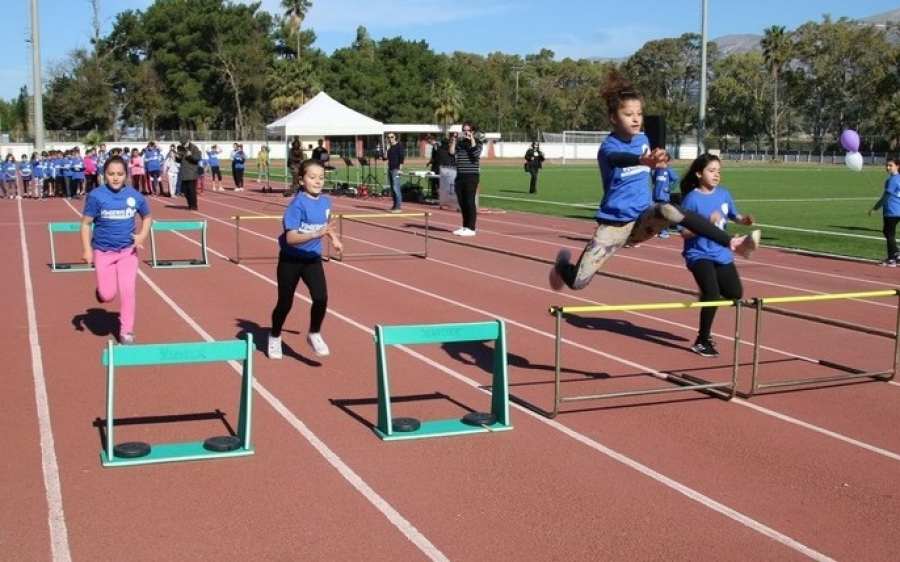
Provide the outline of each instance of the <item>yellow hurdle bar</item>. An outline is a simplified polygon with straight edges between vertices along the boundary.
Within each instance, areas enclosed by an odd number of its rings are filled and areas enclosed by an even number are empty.
[[[281,220],[283,215],[239,215],[231,217],[234,221],[235,229],[235,256],[229,260],[236,264],[240,264],[241,258],[241,221],[266,220]]]
[[[741,397],[748,398],[761,389],[812,385],[823,383],[838,382],[862,378],[871,378],[884,381],[893,380],[900,364],[900,300],[898,304],[894,333],[813,315],[803,314],[770,307],[769,304],[779,304],[817,302],[844,299],[857,299],[887,297],[900,297],[900,290],[882,290],[877,291],[761,298],[753,299],[750,304],[756,311],[753,348],[753,359],[750,392],[741,393]],[[762,323],[763,310],[793,317],[887,338],[894,341],[893,364],[890,369],[875,371],[867,371],[843,365],[823,359],[815,360],[817,364],[843,372],[845,374],[828,376],[799,378],[767,383],[760,382],[759,372]]]
[[[346,252],[334,253],[329,240],[326,259],[333,259],[341,262],[344,258],[361,257],[411,256],[426,258],[428,254],[429,232],[429,222],[430,212],[403,212],[401,213],[378,213],[356,214],[337,214],[339,236],[343,241],[344,220],[353,221],[371,225],[376,223],[369,222],[369,219],[424,218],[424,244],[422,250],[406,251],[374,252],[362,252],[350,253]],[[418,236],[414,231],[413,235]]]
[[[739,301],[723,301],[652,303],[613,305],[581,306],[553,306],[548,310],[556,319],[554,381],[554,399],[552,411],[547,411],[513,396],[509,397],[521,405],[553,419],[559,414],[561,405],[566,402],[572,402],[624,397],[650,395],[684,391],[700,391],[715,397],[730,400],[737,394],[737,385],[739,358],[741,307],[743,303]],[[675,383],[675,387],[652,389],[631,390],[587,395],[563,396],[561,387],[562,335],[563,316],[585,313],[627,312],[653,310],[683,310],[707,307],[735,307],[735,316],[732,373],[731,382],[716,383],[693,376],[656,372],[650,372],[649,374],[665,381]]]

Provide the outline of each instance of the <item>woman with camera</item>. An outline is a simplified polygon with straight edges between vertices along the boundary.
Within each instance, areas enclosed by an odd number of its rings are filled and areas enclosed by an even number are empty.
[[[475,135],[473,127],[470,122],[463,122],[460,135],[451,135],[449,151],[456,159],[456,173],[455,185],[457,197],[462,215],[463,223],[461,228],[452,233],[458,236],[474,236],[476,232],[477,207],[476,198],[480,177],[480,157],[482,150],[482,145],[480,141]]]

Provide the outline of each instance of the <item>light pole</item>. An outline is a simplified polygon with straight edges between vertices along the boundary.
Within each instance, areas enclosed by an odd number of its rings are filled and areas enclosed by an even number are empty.
[[[701,58],[700,81],[699,115],[698,119],[697,134],[698,155],[705,153],[705,126],[707,95],[707,0],[702,0],[701,31]]]
[[[518,130],[518,113],[519,91],[519,74],[524,69],[520,65],[513,68],[515,75],[515,89],[514,112],[514,128]]]
[[[42,94],[41,66],[39,30],[38,5],[38,0],[31,0],[31,35],[32,57],[33,90],[34,150],[40,152],[44,150],[44,128]]]

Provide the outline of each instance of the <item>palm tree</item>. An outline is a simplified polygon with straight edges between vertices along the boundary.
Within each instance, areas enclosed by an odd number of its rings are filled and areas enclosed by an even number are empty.
[[[762,48],[766,66],[773,78],[773,123],[774,159],[778,159],[779,121],[778,92],[779,88],[779,75],[791,56],[792,44],[790,36],[786,33],[785,26],[772,26],[764,30],[764,36],[760,43]]]
[[[284,15],[287,20],[287,24],[296,36],[297,44],[297,58],[299,62],[301,55],[301,38],[300,38],[302,26],[308,12],[314,4],[309,0],[282,0],[281,5],[285,10]]]
[[[439,86],[436,94],[433,100],[434,106],[434,116],[437,121],[442,123],[445,133],[450,125],[458,120],[462,104],[462,96],[456,84],[452,79],[446,78]]]

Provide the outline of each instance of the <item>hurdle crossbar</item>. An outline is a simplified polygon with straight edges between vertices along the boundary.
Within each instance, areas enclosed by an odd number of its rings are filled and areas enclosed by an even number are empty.
[[[242,222],[260,220],[280,220],[284,217],[280,215],[239,215],[231,217],[233,218],[235,229],[235,255],[229,260],[236,264],[240,264],[242,259],[241,252],[241,242]],[[269,258],[272,256],[266,256]]]
[[[207,224],[205,220],[199,221],[154,221],[151,226],[150,232],[151,254],[151,266],[155,268],[161,267],[170,268],[205,267],[209,266],[207,246]],[[200,242],[201,254],[200,259],[188,259],[174,260],[170,259],[162,260],[158,259],[157,252],[156,231],[200,231]]]
[[[887,381],[895,378],[900,362],[900,307],[899,299],[894,333],[809,314],[803,314],[771,306],[775,304],[789,304],[854,299],[890,297],[900,297],[900,290],[882,290],[878,291],[760,298],[751,299],[750,303],[756,311],[754,329],[753,356],[750,391],[739,395],[747,399],[761,389],[806,386],[865,378]],[[797,378],[766,383],[760,382],[760,357],[763,311],[785,315],[890,339],[894,341],[893,365],[888,369],[869,371],[840,364],[823,359],[814,360],[817,364],[843,372],[843,374],[814,377]]]
[[[403,212],[401,213],[376,213],[354,214],[337,214],[339,236],[343,241],[344,220],[377,226],[377,224],[369,221],[369,219],[386,219],[409,218],[413,217],[424,218],[424,242],[421,250],[404,251],[398,250],[384,252],[355,252],[351,253],[343,252],[339,253],[334,252],[329,240],[327,258],[340,261],[346,258],[365,257],[410,256],[427,258],[429,241],[429,222],[430,212]]]
[[[738,301],[722,301],[650,303],[588,306],[553,306],[548,310],[555,318],[555,352],[553,409],[549,412],[526,402],[516,397],[510,397],[515,401],[550,418],[554,418],[559,414],[562,404],[570,402],[577,402],[613,398],[662,394],[685,391],[700,391],[715,397],[729,400],[736,396],[739,362],[740,324],[742,303]],[[735,318],[733,344],[732,377],[730,381],[712,382],[698,377],[650,371],[650,375],[676,385],[672,387],[648,389],[640,389],[583,395],[564,396],[562,392],[562,368],[563,316],[592,313],[629,312],[655,310],[686,310],[706,307],[735,307]]]
[[[80,233],[81,226],[81,222],[49,222],[48,229],[50,244],[51,262],[50,266],[52,271],[57,272],[88,271],[92,270],[93,266],[80,261],[76,262],[61,262],[57,260],[55,241],[55,234],[60,233]]]

